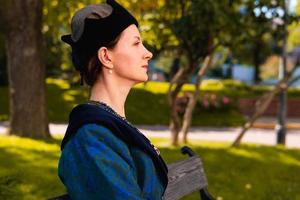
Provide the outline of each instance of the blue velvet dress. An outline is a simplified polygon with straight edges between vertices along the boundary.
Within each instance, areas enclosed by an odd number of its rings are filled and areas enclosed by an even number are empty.
[[[65,137],[63,141],[62,152],[59,163],[58,172],[60,178],[66,187],[68,193],[72,199],[89,200],[99,200],[104,199],[117,200],[126,199],[139,200],[141,199],[154,200],[162,199],[166,186],[166,170],[163,161],[158,154],[154,155],[153,146],[139,133],[131,127],[118,121],[111,121],[117,119],[103,108],[95,107],[95,105],[83,105],[71,112],[69,126]],[[82,117],[86,120],[81,121]],[[97,116],[93,115],[98,112]],[[122,137],[123,132],[125,138]]]

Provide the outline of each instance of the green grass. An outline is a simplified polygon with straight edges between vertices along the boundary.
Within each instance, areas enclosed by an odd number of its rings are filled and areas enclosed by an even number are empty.
[[[214,196],[224,200],[251,200],[255,199],[260,200],[300,200],[300,195],[299,191],[300,185],[300,149],[286,149],[282,147],[272,147],[249,145],[244,145],[239,148],[229,148],[229,143],[222,143],[191,141],[189,145],[202,157],[209,183],[209,190]],[[27,200],[44,199],[64,193],[65,191],[57,176],[57,162],[60,154],[59,145],[60,139],[44,140],[37,140],[8,136],[0,136],[0,199],[18,200],[21,199]],[[179,152],[179,147],[168,147],[168,139],[152,138],[153,143],[159,147],[162,155],[168,163],[184,158]],[[183,199],[199,199],[197,192]]]
[[[137,85],[131,90],[126,103],[126,115],[129,120],[130,121],[135,124],[146,124],[151,125],[156,124],[169,125],[169,107],[167,101],[167,95],[166,95],[169,85],[168,83],[149,82],[146,84],[141,84]],[[71,86],[63,80],[47,78],[47,90],[48,112],[50,122],[65,123],[68,121],[68,116],[73,107],[78,104],[86,102],[89,96],[88,88],[77,86]],[[219,111],[211,112],[211,110],[203,111],[198,111],[193,113],[195,114],[191,125],[206,126],[241,126],[245,121],[244,117],[236,111],[232,110],[229,112]],[[0,88],[0,121],[9,120],[8,92],[8,88]],[[185,84],[182,91],[193,91],[193,85],[189,84]],[[204,85],[204,89],[208,87],[207,85],[212,84],[208,80]],[[224,89],[223,84],[213,82],[213,84],[222,85],[218,88]]]
[[[64,188],[56,175],[57,167],[57,161],[59,157],[59,147],[58,145],[59,141],[53,140],[45,141],[14,137],[0,136],[0,157],[1,161],[0,168],[0,199],[10,200],[21,199],[33,200],[36,199],[44,199],[58,193],[64,192]]]

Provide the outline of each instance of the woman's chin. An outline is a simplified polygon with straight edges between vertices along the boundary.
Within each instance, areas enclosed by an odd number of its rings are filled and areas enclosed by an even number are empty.
[[[136,84],[143,83],[143,82],[147,82],[148,80],[148,75],[147,74],[144,76],[140,77],[136,80]]]
[[[143,82],[149,81],[148,80],[148,75],[146,74],[143,80]]]

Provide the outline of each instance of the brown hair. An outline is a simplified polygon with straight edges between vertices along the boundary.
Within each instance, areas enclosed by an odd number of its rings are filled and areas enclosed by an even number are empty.
[[[92,87],[97,80],[102,69],[103,64],[100,61],[97,54],[99,52],[96,52],[91,58],[88,62],[87,64],[80,73],[81,77],[85,83],[91,87]],[[118,37],[109,44],[106,47],[109,49],[113,49],[119,40],[120,38],[120,34]]]

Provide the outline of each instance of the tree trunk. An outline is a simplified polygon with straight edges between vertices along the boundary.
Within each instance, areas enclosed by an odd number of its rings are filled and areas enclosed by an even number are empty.
[[[198,94],[200,90],[197,87],[199,82],[199,78],[197,75],[197,79],[195,85],[195,89],[194,94],[190,97],[189,98],[187,106],[184,113],[182,127],[180,132],[183,134],[183,139],[182,137],[183,143],[187,143],[187,133],[189,130],[192,118],[192,114],[197,101]],[[194,65],[197,66],[197,63],[190,61],[191,65]],[[190,66],[192,67],[194,66]]]
[[[46,104],[45,64],[43,56],[44,45],[43,40],[43,36],[41,31],[42,21],[42,0],[12,0],[8,1],[4,0],[0,0],[1,6],[1,15],[5,29],[7,59],[9,83],[10,105],[10,134],[15,134],[15,135],[41,138],[50,137],[48,125],[48,120]]]
[[[171,145],[176,146],[178,145],[178,138],[179,132],[181,128],[181,121],[177,111],[176,99],[181,89],[184,84],[184,81],[178,81],[174,90],[171,90],[168,95],[170,109],[171,111],[170,125],[169,126],[171,133]],[[170,83],[170,87],[172,87],[171,85]]]
[[[181,128],[181,120],[177,110],[176,100],[180,91],[181,91],[182,86],[189,80],[195,70],[196,69],[189,68],[185,69],[181,68],[180,69],[170,82],[170,84],[168,92],[168,101],[170,108],[171,112],[170,119],[170,126],[171,136],[171,145],[176,146],[178,145],[178,138],[179,132]],[[174,89],[173,88],[174,84],[176,85]]]
[[[260,55],[261,41],[259,40],[255,42],[255,46],[253,52],[253,62],[255,70],[254,71],[254,80],[256,84],[260,83],[261,80],[260,75],[260,66],[259,66],[261,61],[260,60]]]
[[[232,144],[232,146],[239,146],[243,137],[247,131],[248,130],[252,127],[255,121],[262,115],[269,105],[272,100],[279,92],[283,90],[287,90],[290,84],[291,85],[296,79],[297,81],[298,77],[295,78],[290,81],[289,80],[291,76],[294,72],[296,69],[296,65],[294,65],[293,69],[276,85],[274,89],[260,98],[257,102],[255,106],[255,112],[245,124],[243,127],[243,128],[236,138]]]
[[[174,80],[173,79],[175,75],[176,75],[180,68],[180,59],[183,53],[183,52],[180,48],[176,53],[176,54],[175,58],[174,58],[172,63],[170,72],[168,77],[168,81]]]
[[[190,97],[183,119],[183,123],[181,131],[183,135],[183,143],[187,143],[187,135],[191,124],[193,111],[196,105],[197,101],[200,91],[200,87],[203,76],[206,74],[208,68],[210,67],[213,55],[212,53],[205,58],[203,67],[200,69],[197,75],[197,77],[195,85],[195,89],[194,94]],[[190,61],[195,68],[197,66],[197,62]]]
[[[252,127],[254,123],[265,111],[271,102],[274,97],[280,90],[279,86],[278,88],[277,86],[276,88],[266,95],[262,97],[258,101],[256,104],[255,112],[247,122],[248,123],[245,123],[241,131],[238,135],[234,142],[233,142],[232,146],[239,146],[241,142],[242,138],[247,131],[248,130]]]

